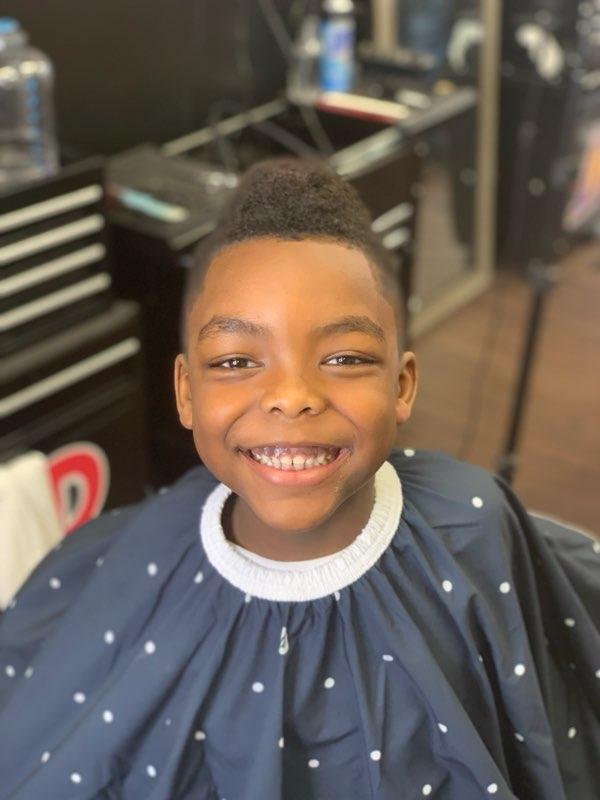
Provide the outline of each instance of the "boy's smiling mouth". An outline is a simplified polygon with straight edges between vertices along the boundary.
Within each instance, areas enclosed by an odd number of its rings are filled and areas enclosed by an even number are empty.
[[[310,443],[292,445],[287,443],[266,444],[240,450],[257,473],[280,485],[308,485],[319,482],[338,468],[351,452],[349,448]]]

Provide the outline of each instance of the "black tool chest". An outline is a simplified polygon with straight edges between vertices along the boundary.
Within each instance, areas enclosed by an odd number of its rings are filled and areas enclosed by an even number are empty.
[[[72,322],[107,308],[111,301],[110,287],[112,282],[109,265],[104,208],[103,173],[101,163],[95,159],[69,168],[50,179],[0,194],[0,355],[4,355],[67,326]]]
[[[0,461],[5,462],[32,449],[51,456],[57,452],[93,450],[106,465],[106,508],[137,500],[143,496],[147,481],[146,427],[141,379],[142,342],[139,306],[133,302],[115,301],[112,294],[112,269],[106,229],[103,166],[98,158],[66,168],[54,177],[0,194]]]

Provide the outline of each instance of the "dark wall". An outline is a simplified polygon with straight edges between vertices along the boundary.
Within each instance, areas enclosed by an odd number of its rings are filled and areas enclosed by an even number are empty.
[[[16,17],[29,34],[31,43],[49,54],[56,68],[56,102],[60,143],[80,151],[111,154],[145,141],[163,142],[203,126],[211,104],[223,97],[250,105],[270,99],[285,84],[285,62],[260,10],[258,0],[83,0],[57,0],[40,4],[39,0],[3,0],[2,15]],[[287,16],[288,0],[272,0],[277,9]]]

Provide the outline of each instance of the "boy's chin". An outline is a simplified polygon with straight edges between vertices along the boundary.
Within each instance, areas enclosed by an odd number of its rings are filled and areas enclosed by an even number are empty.
[[[305,535],[317,530],[327,521],[333,512],[332,508],[324,509],[316,509],[311,512],[306,510],[306,500],[303,504],[304,508],[295,509],[294,505],[302,505],[302,500],[295,503],[282,503],[281,508],[281,514],[263,514],[257,515],[263,524],[275,532],[286,536]]]

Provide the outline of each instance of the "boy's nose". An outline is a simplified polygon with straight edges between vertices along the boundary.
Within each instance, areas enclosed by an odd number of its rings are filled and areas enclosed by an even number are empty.
[[[264,389],[260,404],[263,411],[269,413],[276,408],[287,416],[293,417],[305,412],[320,413],[328,404],[323,392],[319,388],[317,380],[310,380],[300,375],[283,375],[276,379],[272,379]]]

